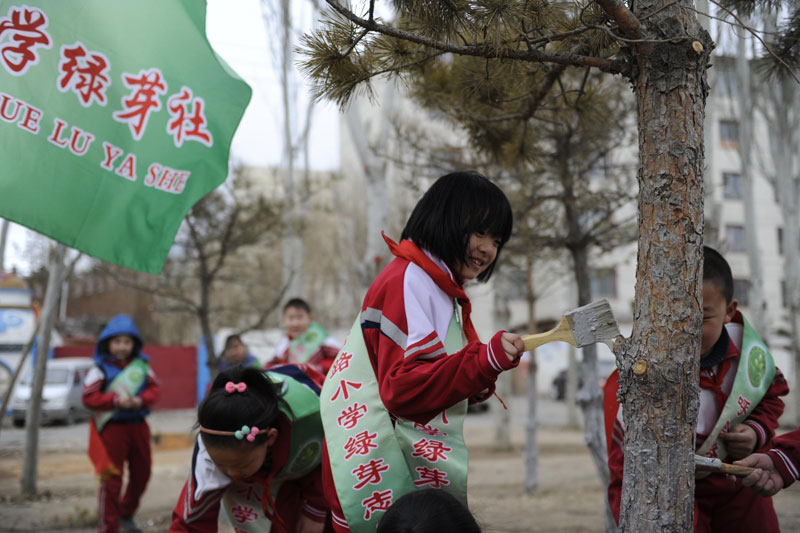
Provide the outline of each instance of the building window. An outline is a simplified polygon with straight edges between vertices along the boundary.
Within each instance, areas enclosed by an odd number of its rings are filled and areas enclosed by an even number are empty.
[[[784,254],[783,243],[783,228],[777,228],[777,237],[778,251],[779,255],[783,255]]]
[[[722,147],[731,148],[738,148],[739,137],[738,126],[738,121],[732,120],[720,120],[720,139]]]
[[[735,69],[726,67],[721,67],[716,70],[715,83],[718,94],[724,97],[735,98],[738,93],[738,82]]]
[[[723,180],[724,198],[738,200],[743,198],[742,187],[742,179],[740,174],[736,173],[723,173]]]
[[[727,248],[729,252],[746,252],[746,243],[744,226],[738,225],[726,225],[726,236]]]
[[[734,279],[734,296],[738,301],[740,305],[745,306],[749,306],[750,302],[750,284],[749,280],[738,279]]]
[[[604,297],[613,299],[617,297],[616,282],[616,273],[615,268],[602,268],[592,269],[591,274],[591,289],[592,297],[595,298]]]

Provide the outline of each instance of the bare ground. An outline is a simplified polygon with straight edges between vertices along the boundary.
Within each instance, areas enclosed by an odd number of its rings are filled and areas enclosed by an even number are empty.
[[[512,432],[513,451],[495,452],[492,447],[494,428],[487,424],[468,426],[466,435],[471,454],[469,494],[471,508],[486,532],[602,532],[604,491],[600,486],[589,455],[584,446],[582,431],[556,426],[542,426],[539,431],[539,488],[530,496],[523,490],[525,470],[522,455],[522,427],[514,426]],[[22,450],[3,447],[0,451],[0,531],[48,532],[95,532],[97,487],[84,452],[76,450],[46,450],[40,455],[38,488],[41,496],[33,502],[18,497],[22,460]],[[165,435],[154,447],[153,475],[137,516],[138,523],[148,532],[167,531],[171,511],[188,472],[191,450],[189,437],[185,434]],[[793,487],[776,495],[775,504],[784,532],[800,532],[800,487]]]

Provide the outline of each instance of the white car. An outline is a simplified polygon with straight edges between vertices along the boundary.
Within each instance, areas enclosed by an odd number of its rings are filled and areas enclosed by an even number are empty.
[[[91,358],[72,357],[68,358],[50,359],[47,364],[47,371],[42,393],[42,401],[41,418],[42,422],[60,421],[69,425],[80,419],[88,419],[90,415],[89,411],[83,406],[82,399],[83,381],[86,374],[94,364]],[[23,427],[25,423],[25,418],[30,401],[33,378],[33,368],[28,368],[23,378],[16,386],[9,406],[12,412],[13,424],[17,427]]]

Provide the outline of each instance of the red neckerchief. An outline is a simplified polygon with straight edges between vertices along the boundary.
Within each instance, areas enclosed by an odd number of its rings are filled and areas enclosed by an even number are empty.
[[[463,327],[468,342],[481,342],[470,319],[471,310],[471,303],[462,286],[455,281],[425,254],[426,253],[409,240],[404,239],[398,244],[393,241],[382,232],[383,237],[393,255],[407,260],[422,268],[449,297],[456,299],[461,306]]]
[[[722,388],[723,383],[726,376],[730,369],[733,358],[739,355],[739,350],[730,338],[728,341],[728,351],[724,359],[717,367],[716,373],[711,369],[706,370],[710,375],[700,375],[700,387],[707,389],[714,393],[717,406],[721,413],[726,400],[726,396]]]

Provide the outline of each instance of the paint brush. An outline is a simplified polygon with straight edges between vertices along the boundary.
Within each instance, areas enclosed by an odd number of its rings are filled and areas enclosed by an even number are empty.
[[[729,474],[740,477],[745,477],[754,471],[755,469],[750,467],[735,465],[722,462],[719,458],[713,458],[702,456],[695,454],[695,464],[696,470]]]
[[[607,299],[602,299],[567,312],[555,328],[547,332],[522,336],[526,351],[553,341],[561,341],[569,343],[577,347],[581,347],[600,342],[606,343],[613,351],[613,342],[620,332]]]

